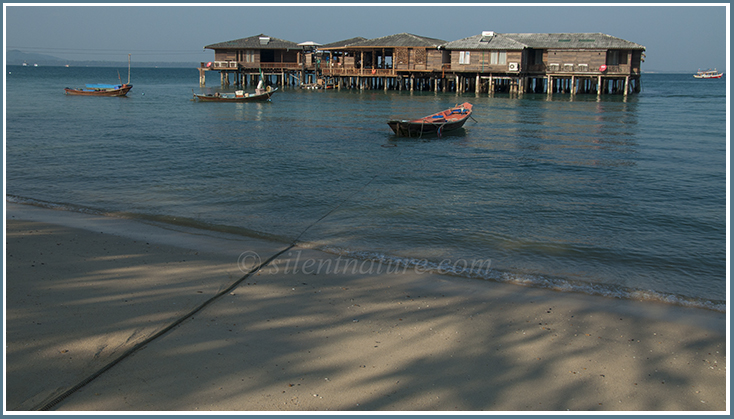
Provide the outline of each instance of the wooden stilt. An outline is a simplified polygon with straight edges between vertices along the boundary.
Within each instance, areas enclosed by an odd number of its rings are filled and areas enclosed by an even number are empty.
[[[206,78],[205,75],[207,70],[203,68],[199,68],[199,83],[201,87],[204,87],[206,82]]]
[[[547,94],[551,95],[553,92],[553,87],[554,89],[553,83],[554,85],[552,76],[548,75],[547,78]]]

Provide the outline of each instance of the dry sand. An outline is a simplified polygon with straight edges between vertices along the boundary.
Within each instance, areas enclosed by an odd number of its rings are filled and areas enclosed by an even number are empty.
[[[310,249],[290,248],[267,266],[184,321],[120,360],[122,354],[159,332],[244,276],[241,267],[252,267],[255,253],[264,261],[288,245],[212,232],[6,203],[6,411],[46,409],[58,411],[538,411],[728,411],[726,316],[721,313],[646,302],[625,301],[424,273],[344,259]],[[112,362],[118,362],[71,394],[64,394]]]

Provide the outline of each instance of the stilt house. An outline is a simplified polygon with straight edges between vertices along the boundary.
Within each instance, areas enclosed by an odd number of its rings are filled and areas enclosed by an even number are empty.
[[[492,91],[509,87],[511,91],[529,92],[534,91],[564,91],[572,93],[611,89],[639,91],[640,66],[644,56],[645,46],[600,33],[571,33],[541,34],[525,33],[503,34],[485,30],[482,34],[447,43],[442,47],[451,52],[451,71],[466,76],[475,75],[479,85],[484,80]]]
[[[436,66],[440,67],[444,60],[443,53],[438,48],[447,41],[404,33],[366,40],[349,44],[345,46],[330,48],[334,52],[341,52],[346,58],[340,67],[330,74],[324,73],[324,75],[347,75],[351,76],[362,75],[384,76],[389,75],[393,76],[402,71],[432,71]]]
[[[521,93],[525,92],[608,93],[626,94],[640,91],[641,64],[644,59],[645,46],[601,33],[559,33],[552,34],[486,32],[452,42],[405,33],[371,39],[355,38],[323,45],[310,42],[301,44],[261,35],[205,46],[215,51],[215,61],[201,64],[200,84],[204,85],[204,73],[209,70],[220,71],[223,85],[229,85],[229,75],[234,73],[237,84],[247,85],[247,79],[263,70],[267,76],[275,76],[277,83],[284,85],[294,80],[302,86],[310,77],[320,85],[364,89],[403,89],[486,93],[503,92]]]
[[[219,71],[222,76],[222,85],[229,85],[229,74],[235,75],[235,81],[241,83],[245,76],[257,76],[262,68],[265,73],[276,74],[285,74],[285,72],[301,70],[301,64],[303,60],[303,48],[296,43],[261,34],[250,37],[208,45],[203,48],[215,50],[215,60],[210,63],[202,63],[200,70],[200,79],[204,78],[204,71],[210,70]]]

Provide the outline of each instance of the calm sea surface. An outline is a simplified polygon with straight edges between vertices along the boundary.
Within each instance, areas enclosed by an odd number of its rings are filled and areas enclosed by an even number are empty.
[[[338,254],[397,263],[416,263],[458,275],[623,298],[652,300],[724,310],[726,293],[726,81],[698,80],[687,74],[644,74],[641,95],[619,96],[526,94],[522,96],[356,90],[314,91],[287,88],[275,94],[269,103],[200,103],[191,101],[192,92],[219,90],[218,77],[211,77],[205,90],[199,87],[197,69],[132,68],[132,90],[126,98],[66,97],[62,88],[117,81],[117,68],[7,67],[6,72],[6,187],[10,200],[60,205],[76,210],[125,213],[129,215],[293,242],[297,238],[303,244]],[[392,117],[419,117],[465,101],[474,104],[474,116],[461,131],[436,139],[397,139],[385,122]]]

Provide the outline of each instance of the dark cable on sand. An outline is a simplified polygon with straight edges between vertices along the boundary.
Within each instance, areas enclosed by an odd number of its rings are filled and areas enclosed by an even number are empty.
[[[168,332],[203,309],[210,304],[224,295],[230,292],[246,279],[266,266],[279,256],[293,248],[295,245],[290,245],[254,268],[249,272],[226,288],[196,307],[161,330],[135,345],[91,375],[64,392],[49,402],[40,405],[32,410],[47,411],[80,389],[129,356],[154,340]]]
[[[50,401],[42,403],[33,409],[37,411],[46,411],[52,408],[65,399],[97,378],[120,362],[140,349],[171,330],[203,309],[221,297],[227,294],[233,290],[246,279],[258,272],[284,253],[292,249],[303,235],[311,228],[326,218],[354,196],[362,191],[376,179],[382,173],[378,172],[379,173],[371,177],[367,183],[346,197],[330,210],[321,217],[306,227],[292,242],[289,246],[272,256],[267,260],[254,268],[249,272],[229,286],[190,311],[156,333],[135,345],[107,364],[89,376]]]

